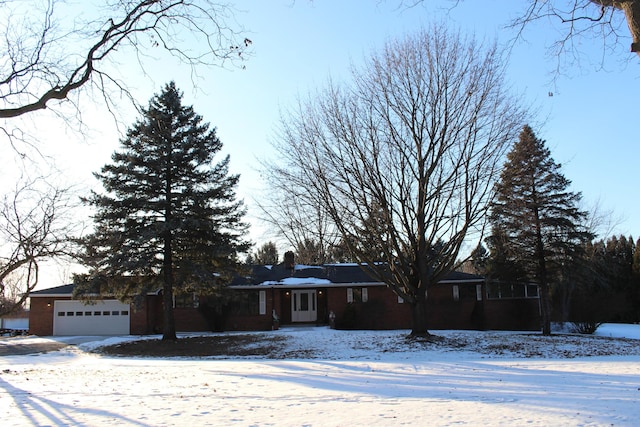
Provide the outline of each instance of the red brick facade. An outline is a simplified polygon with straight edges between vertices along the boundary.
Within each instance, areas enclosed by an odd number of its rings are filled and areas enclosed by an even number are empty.
[[[428,297],[428,329],[515,330],[538,330],[540,326],[539,303],[538,298],[487,299],[484,283],[472,283],[452,284],[448,283],[435,285],[430,289]],[[362,289],[363,287],[353,286],[315,287],[317,298],[317,320],[309,323],[321,325],[330,325],[330,313],[335,314],[335,326],[339,328],[370,329],[410,329],[412,324],[411,305],[401,301],[391,289],[382,285],[365,285],[367,297],[366,301],[348,301],[348,289]],[[266,300],[264,314],[257,314],[238,316],[228,315],[226,321],[226,330],[269,330],[273,328],[272,309],[278,314],[280,326],[294,323],[291,318],[291,293],[295,289],[271,287],[264,289]],[[235,292],[259,292],[254,290],[238,290]],[[454,294],[454,286],[458,287]]]
[[[296,287],[287,285],[249,286],[232,290],[238,293],[252,293],[254,304],[259,297],[259,303],[244,311],[234,311],[231,305],[216,323],[206,316],[201,309],[193,307],[174,309],[177,332],[210,331],[214,329],[227,330],[270,330],[278,326],[305,323],[321,325],[333,325],[338,328],[353,329],[410,329],[412,321],[410,304],[401,301],[391,289],[381,284],[362,284],[334,284]],[[439,283],[428,290],[428,329],[525,330],[538,330],[540,326],[539,301],[537,297],[492,299],[488,298],[484,281],[473,282]],[[163,320],[161,295],[148,295],[142,306],[137,308],[132,305],[130,311],[130,333],[134,335],[161,333]],[[53,334],[54,301],[59,300],[70,300],[70,297],[40,295],[31,299],[30,330],[32,334],[47,336]],[[292,293],[305,291],[313,297],[314,319],[302,321],[292,319]],[[275,324],[273,315],[274,311],[280,321]]]
[[[31,298],[29,320],[29,333],[42,336],[49,336],[53,335],[54,300],[58,299],[67,300],[72,299],[69,297],[65,298],[61,297],[56,298],[52,297],[43,297],[39,298]]]

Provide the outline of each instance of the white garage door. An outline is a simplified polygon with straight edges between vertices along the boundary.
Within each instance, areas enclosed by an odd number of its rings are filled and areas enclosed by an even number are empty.
[[[99,301],[94,304],[86,304],[80,301],[55,301],[54,308],[53,335],[128,335],[130,332],[130,305],[122,303],[116,300]]]

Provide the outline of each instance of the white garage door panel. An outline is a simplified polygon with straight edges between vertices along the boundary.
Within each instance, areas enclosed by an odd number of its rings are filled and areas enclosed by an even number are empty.
[[[99,301],[94,304],[86,304],[80,301],[55,301],[54,307],[53,335],[128,335],[130,332],[130,308],[128,304],[124,304],[116,300]]]

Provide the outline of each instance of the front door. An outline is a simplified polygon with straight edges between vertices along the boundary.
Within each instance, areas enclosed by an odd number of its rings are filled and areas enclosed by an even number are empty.
[[[317,311],[316,290],[293,290],[291,302],[292,306],[292,322],[312,322],[317,320]]]

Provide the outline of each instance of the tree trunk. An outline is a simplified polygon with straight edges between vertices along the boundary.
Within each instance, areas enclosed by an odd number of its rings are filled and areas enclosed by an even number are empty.
[[[544,242],[542,235],[542,229],[539,208],[536,204],[533,209],[534,213],[536,232],[536,241],[535,256],[537,259],[537,274],[536,274],[541,293],[540,297],[542,317],[542,334],[546,336],[551,335],[551,315],[550,292],[548,284],[548,280],[545,253]],[[534,200],[537,200],[537,191],[534,187],[533,196]]]
[[[590,0],[593,2],[608,7],[614,7],[624,12],[632,40],[631,51],[636,53],[640,56],[640,0]]]
[[[171,136],[166,136],[166,157],[165,184],[165,201],[164,224],[165,228],[164,233],[163,264],[163,301],[164,305],[163,314],[163,336],[162,340],[177,340],[173,304],[173,286],[174,282],[173,275],[173,248],[172,250],[173,239],[171,227],[173,223],[173,204],[172,193],[173,181],[172,158],[173,147]]]
[[[428,332],[427,321],[427,302],[424,296],[411,305],[412,312],[412,327],[411,336],[428,336],[432,335]]]
[[[166,277],[171,275],[170,271],[168,275],[165,271],[163,291],[163,334],[162,341],[170,340],[177,341],[173,304],[173,288],[172,277]]]
[[[550,291],[549,287],[547,283],[540,283],[540,297],[542,320],[542,334],[546,336],[551,335],[551,316]]]

